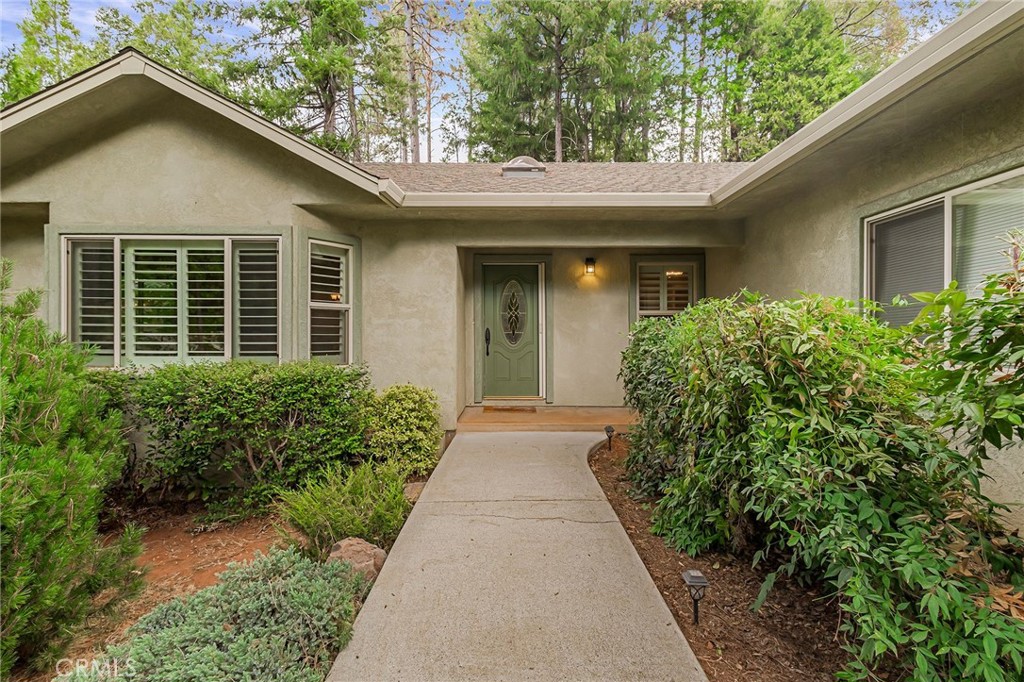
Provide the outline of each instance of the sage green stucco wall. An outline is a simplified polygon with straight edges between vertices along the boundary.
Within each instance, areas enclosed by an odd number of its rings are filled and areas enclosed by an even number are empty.
[[[900,145],[879,150],[872,156],[858,160],[849,171],[835,177],[821,176],[817,185],[777,199],[773,206],[751,216],[746,223],[746,242],[742,248],[722,250],[709,255],[708,271],[722,277],[712,290],[729,291],[745,286],[778,297],[790,296],[801,290],[858,299],[863,293],[863,218],[1014,168],[1024,165],[1024,93],[1020,89],[951,118],[939,127],[923,130],[907,130]],[[1010,522],[1024,529],[1024,447],[998,453],[987,470],[992,477],[984,487],[993,498],[1016,506]],[[713,268],[718,255],[736,264],[736,268]]]
[[[0,219],[0,257],[11,259],[15,264],[11,289],[8,293],[12,298],[24,289],[43,287],[42,273],[44,272],[44,254],[42,246],[42,220],[29,217],[9,217],[5,216]]]

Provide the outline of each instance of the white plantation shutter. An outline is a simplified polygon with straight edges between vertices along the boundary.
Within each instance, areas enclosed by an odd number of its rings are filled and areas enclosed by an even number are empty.
[[[187,271],[187,353],[187,357],[224,357],[225,327],[224,250],[222,244],[214,247],[184,246],[183,250]]]
[[[236,340],[235,347],[236,355],[243,358],[277,359],[279,352],[278,343],[278,248],[275,242],[240,242],[234,244],[234,287],[235,291],[234,324]]]
[[[954,275],[961,289],[974,294],[987,275],[1000,273],[1008,269],[1008,262],[1003,253],[1009,246],[1002,238],[1012,229],[1024,229],[1024,175],[953,197]]]
[[[880,317],[893,326],[901,326],[912,322],[924,305],[910,299],[910,294],[923,291],[938,292],[945,287],[944,266],[944,211],[942,203],[938,203],[884,220],[874,224],[874,299],[884,307]],[[896,295],[912,301],[911,305],[904,307],[892,306],[891,302]]]
[[[179,317],[180,299],[178,287],[179,273],[179,249],[172,247],[128,246],[126,250],[126,346],[128,357],[144,361],[154,358],[177,358],[179,354],[180,322]]]
[[[310,271],[310,296],[309,309],[310,355],[339,363],[347,363],[349,359],[348,338],[350,307],[348,287],[348,249],[312,241],[310,245],[309,267]]]
[[[71,273],[73,280],[72,287],[70,336],[72,341],[93,347],[97,364],[108,365],[113,363],[115,337],[114,324],[115,289],[114,284],[114,249],[112,240],[75,242],[71,246]]]
[[[663,316],[672,315],[682,311],[695,300],[693,285],[695,273],[695,269],[692,263],[671,263],[669,264],[639,264],[637,274],[637,311],[639,316]]]

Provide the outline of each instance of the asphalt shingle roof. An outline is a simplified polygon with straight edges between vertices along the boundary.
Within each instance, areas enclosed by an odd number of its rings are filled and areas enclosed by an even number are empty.
[[[500,163],[359,163],[353,164],[376,176],[391,179],[405,192],[528,193],[656,193],[711,192],[752,164],[739,162],[679,163],[548,163],[543,177],[503,178]]]

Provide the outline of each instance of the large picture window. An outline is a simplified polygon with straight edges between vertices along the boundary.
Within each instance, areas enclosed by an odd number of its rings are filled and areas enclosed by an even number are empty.
[[[348,246],[315,240],[311,240],[309,246],[309,351],[311,357],[340,364],[348,364],[351,359],[351,302],[349,257],[351,252]]]
[[[165,362],[239,357],[272,360],[279,359],[279,245],[277,240],[233,238],[154,240],[120,237],[68,238],[66,251],[68,279],[66,330],[73,341],[94,347],[96,364],[111,366],[159,364]]]
[[[974,294],[987,275],[1000,272],[1007,264],[1002,252],[1008,247],[1001,238],[1012,229],[1024,227],[1024,169],[1018,169],[993,178],[966,186],[869,219],[867,225],[866,295],[883,306],[881,317],[895,326],[911,323],[922,306],[909,297],[915,292],[940,290],[953,280],[969,295]],[[891,306],[895,296],[912,301],[910,306]]]

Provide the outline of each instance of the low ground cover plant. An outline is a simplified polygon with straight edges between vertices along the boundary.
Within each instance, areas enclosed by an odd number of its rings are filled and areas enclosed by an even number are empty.
[[[283,520],[306,536],[310,553],[319,558],[324,558],[334,543],[348,537],[358,537],[381,547],[390,548],[397,536],[411,508],[404,494],[404,476],[396,465],[365,462],[352,468],[338,463],[327,467],[294,490],[282,489],[276,507]]]
[[[369,449],[374,457],[393,464],[409,475],[421,475],[429,473],[437,464],[443,432],[440,425],[440,411],[437,394],[431,390],[409,385],[396,385],[384,390],[374,398],[370,409],[369,432]]]
[[[57,678],[63,682],[88,682],[122,677],[157,682],[206,682],[210,680],[276,680],[284,682],[321,682],[335,657],[350,639],[353,621],[368,584],[343,562],[319,563],[305,557],[295,549],[271,550],[268,556],[259,556],[250,563],[231,564],[220,576],[217,584],[191,595],[160,605],[129,629],[130,641],[113,647],[92,665]]]
[[[139,550],[140,529],[129,527],[117,541],[105,544],[99,540],[98,527],[106,488],[119,478],[125,459],[120,415],[107,410],[102,392],[96,390],[86,379],[89,352],[76,347],[50,331],[36,315],[41,293],[27,290],[10,301],[7,294],[12,274],[11,261],[3,260],[0,276],[0,567],[0,677],[6,678],[15,663],[46,666],[66,641],[71,630],[90,612],[93,597],[108,588],[128,593],[137,583],[132,560]]]
[[[621,367],[628,403],[641,413],[629,464],[638,487],[662,494],[655,513],[655,530],[676,548],[694,555],[714,546],[744,553],[772,567],[758,602],[764,600],[779,573],[830,584],[845,614],[841,625],[852,659],[843,678],[866,680],[885,670],[891,679],[1019,680],[1024,652],[1024,603],[1019,601],[1024,581],[1021,540],[1005,535],[993,516],[995,506],[980,493],[981,468],[977,459],[952,449],[938,429],[921,417],[913,340],[840,299],[813,297],[777,302],[746,293],[725,300],[707,299],[672,319],[643,321],[635,327]]]

